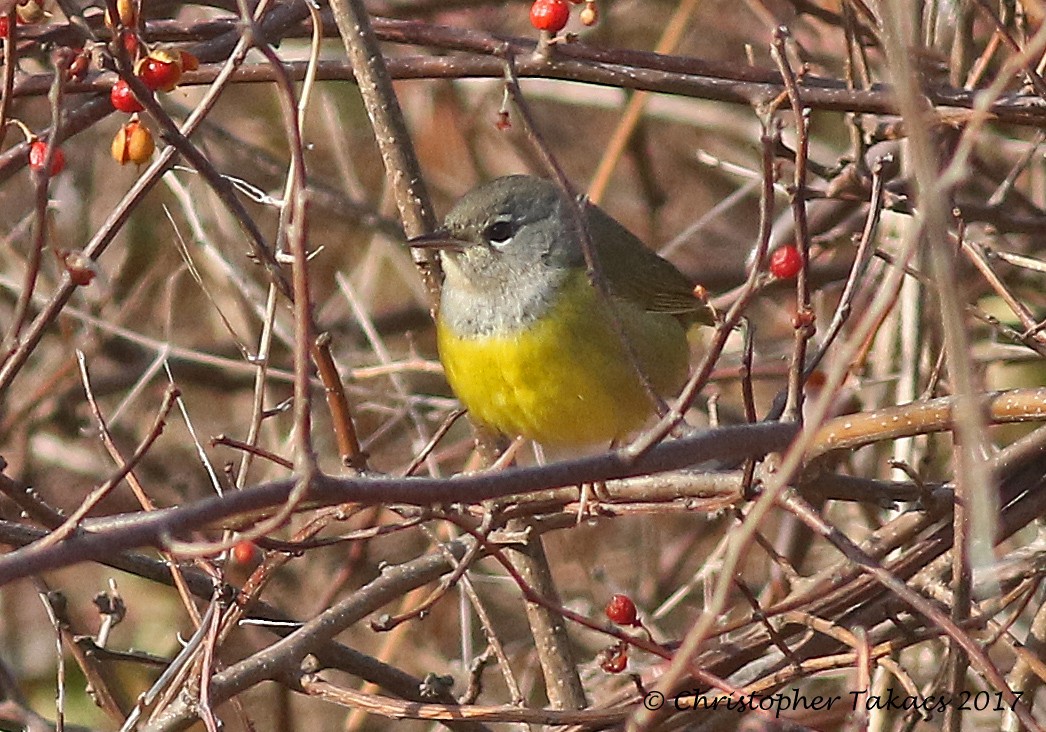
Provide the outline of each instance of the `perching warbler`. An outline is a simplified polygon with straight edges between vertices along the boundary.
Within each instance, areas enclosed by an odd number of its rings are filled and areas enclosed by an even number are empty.
[[[475,420],[508,436],[523,436],[548,446],[608,443],[638,429],[654,410],[654,404],[642,383],[608,311],[612,306],[638,362],[659,396],[672,396],[682,385],[688,372],[689,350],[686,334],[690,324],[712,322],[712,311],[694,295],[691,281],[594,204],[582,204],[590,239],[611,296],[608,302],[588,279],[580,238],[567,196],[553,182],[517,174],[492,180],[464,195],[449,213],[440,232],[410,240],[411,245],[441,249],[444,277],[437,319],[438,350],[450,385]]]

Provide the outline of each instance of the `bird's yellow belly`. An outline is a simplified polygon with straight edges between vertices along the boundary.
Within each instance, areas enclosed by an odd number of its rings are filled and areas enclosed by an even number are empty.
[[[582,275],[560,293],[559,303],[530,327],[501,336],[461,337],[440,320],[437,324],[439,350],[449,383],[475,420],[510,436],[523,436],[547,445],[577,445],[605,443],[632,433],[653,413],[654,406],[638,378],[609,319],[603,301]],[[685,330],[673,317],[625,305],[618,308],[621,323],[640,362],[656,391],[666,398],[679,389],[686,377],[689,353]]]

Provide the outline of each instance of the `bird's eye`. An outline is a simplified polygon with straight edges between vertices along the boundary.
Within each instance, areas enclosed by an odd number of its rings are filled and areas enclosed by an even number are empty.
[[[515,233],[515,226],[511,221],[503,220],[492,223],[485,228],[483,234],[486,240],[496,247],[501,247],[507,244],[512,238]]]

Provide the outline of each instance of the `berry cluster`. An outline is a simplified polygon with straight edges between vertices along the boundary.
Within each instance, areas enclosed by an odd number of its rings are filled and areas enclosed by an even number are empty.
[[[61,148],[56,146],[52,153],[50,144],[33,133],[23,124],[17,120],[11,120],[11,124],[20,128],[25,136],[28,146],[28,166],[36,173],[46,173],[50,177],[58,174],[65,168],[65,156]],[[49,15],[38,0],[25,0],[15,5],[14,25],[10,25],[7,14],[0,15],[0,40],[12,43],[17,36],[17,26],[35,24],[44,21]],[[73,73],[73,67],[70,63],[70,73]],[[73,54],[78,56],[80,52],[76,50]]]
[[[195,70],[198,66],[198,61],[193,55],[181,50],[170,50],[159,48],[143,51],[143,44],[135,31],[139,18],[135,0],[118,0],[116,21],[106,12],[106,23],[120,41],[119,45],[133,63],[134,76],[152,92],[168,92],[174,89],[181,79],[184,70]],[[121,126],[113,140],[111,150],[112,158],[122,165],[129,163],[142,164],[150,159],[155,149],[155,142],[151,132],[137,116],[145,107],[136,95],[127,79],[120,78],[110,89],[110,102],[116,110],[132,115],[129,120]]]
[[[638,616],[638,610],[633,600],[627,594],[614,594],[604,609],[605,614],[609,620],[617,625],[634,627],[646,630]],[[603,650],[600,654],[598,659],[600,667],[606,672],[615,674],[623,672],[626,668],[628,663],[628,643],[621,641]]]
[[[200,64],[194,55],[179,49],[148,48],[138,33],[140,0],[117,0],[115,15],[106,10],[105,23],[112,33],[111,54],[124,57],[124,63],[133,67],[133,76],[152,92],[169,92],[177,86],[184,71],[196,70]],[[142,164],[149,160],[156,148],[153,135],[137,116],[145,107],[133,90],[127,78],[121,78],[110,88],[109,99],[113,108],[132,116],[120,128],[112,142],[112,156],[121,165],[129,163]],[[11,122],[21,128],[28,144],[28,165],[34,172],[52,177],[59,174],[65,166],[65,155],[60,148],[40,138],[17,120]],[[15,6],[14,25],[9,24],[9,15],[0,15],[0,41],[10,43],[18,38],[17,26],[41,22],[51,16],[44,9],[44,0],[23,0]],[[60,48],[55,53],[55,65],[62,56],[70,79],[82,79],[87,73],[92,62],[91,53],[79,48]]]
[[[130,162],[141,164],[150,158],[155,148],[152,133],[142,124],[136,114],[145,108],[136,96],[127,80],[119,79],[110,90],[110,102],[115,109],[133,115],[113,139],[112,152],[113,158],[122,165]],[[151,91],[169,92],[177,86],[184,70],[196,70],[199,61],[189,52],[156,49],[138,59],[135,64],[135,76]]]
[[[115,109],[132,115],[129,121],[122,126],[112,143],[112,157],[122,165],[130,162],[141,164],[148,161],[156,147],[152,134],[140,121],[137,113],[143,110],[144,106],[136,96],[127,80],[119,79],[110,90],[110,102]],[[181,50],[154,49],[136,59],[134,66],[135,76],[151,91],[169,92],[177,86],[184,71],[198,69],[199,61],[191,54]],[[141,43],[124,44],[131,56],[131,47],[138,53]],[[137,38],[132,34],[121,37]]]
[[[137,85],[130,77],[121,78],[110,88],[109,99],[113,109],[130,115],[117,132],[111,146],[112,157],[121,165],[129,163],[144,164],[150,159],[156,147],[153,135],[139,118],[144,106],[132,87],[142,94],[144,88],[154,92],[169,92],[178,84],[184,71],[198,69],[199,62],[192,54],[176,49],[148,48],[139,34],[139,0],[117,0],[115,15],[106,10],[105,23],[112,35],[108,48],[108,67],[112,67],[111,55],[117,57],[118,66],[133,69],[133,78],[142,83]],[[46,185],[49,178],[59,175],[66,167],[66,154],[59,145],[62,141],[39,136],[20,120],[11,118],[7,123],[20,129],[26,140],[27,164],[40,183]],[[11,14],[0,12],[0,47],[18,42],[19,27],[45,21],[51,14],[44,9],[46,0],[20,0]],[[99,58],[97,46],[90,49],[59,46],[52,51],[51,61],[67,80],[82,81]],[[74,285],[87,287],[98,274],[95,262],[81,251],[55,248],[56,257]]]

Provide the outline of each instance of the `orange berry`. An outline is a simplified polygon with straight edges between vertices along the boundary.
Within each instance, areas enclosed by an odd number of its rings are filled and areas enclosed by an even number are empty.
[[[260,559],[261,551],[253,541],[245,540],[236,544],[232,549],[230,555],[231,559],[235,564],[245,566],[256,564]]]

